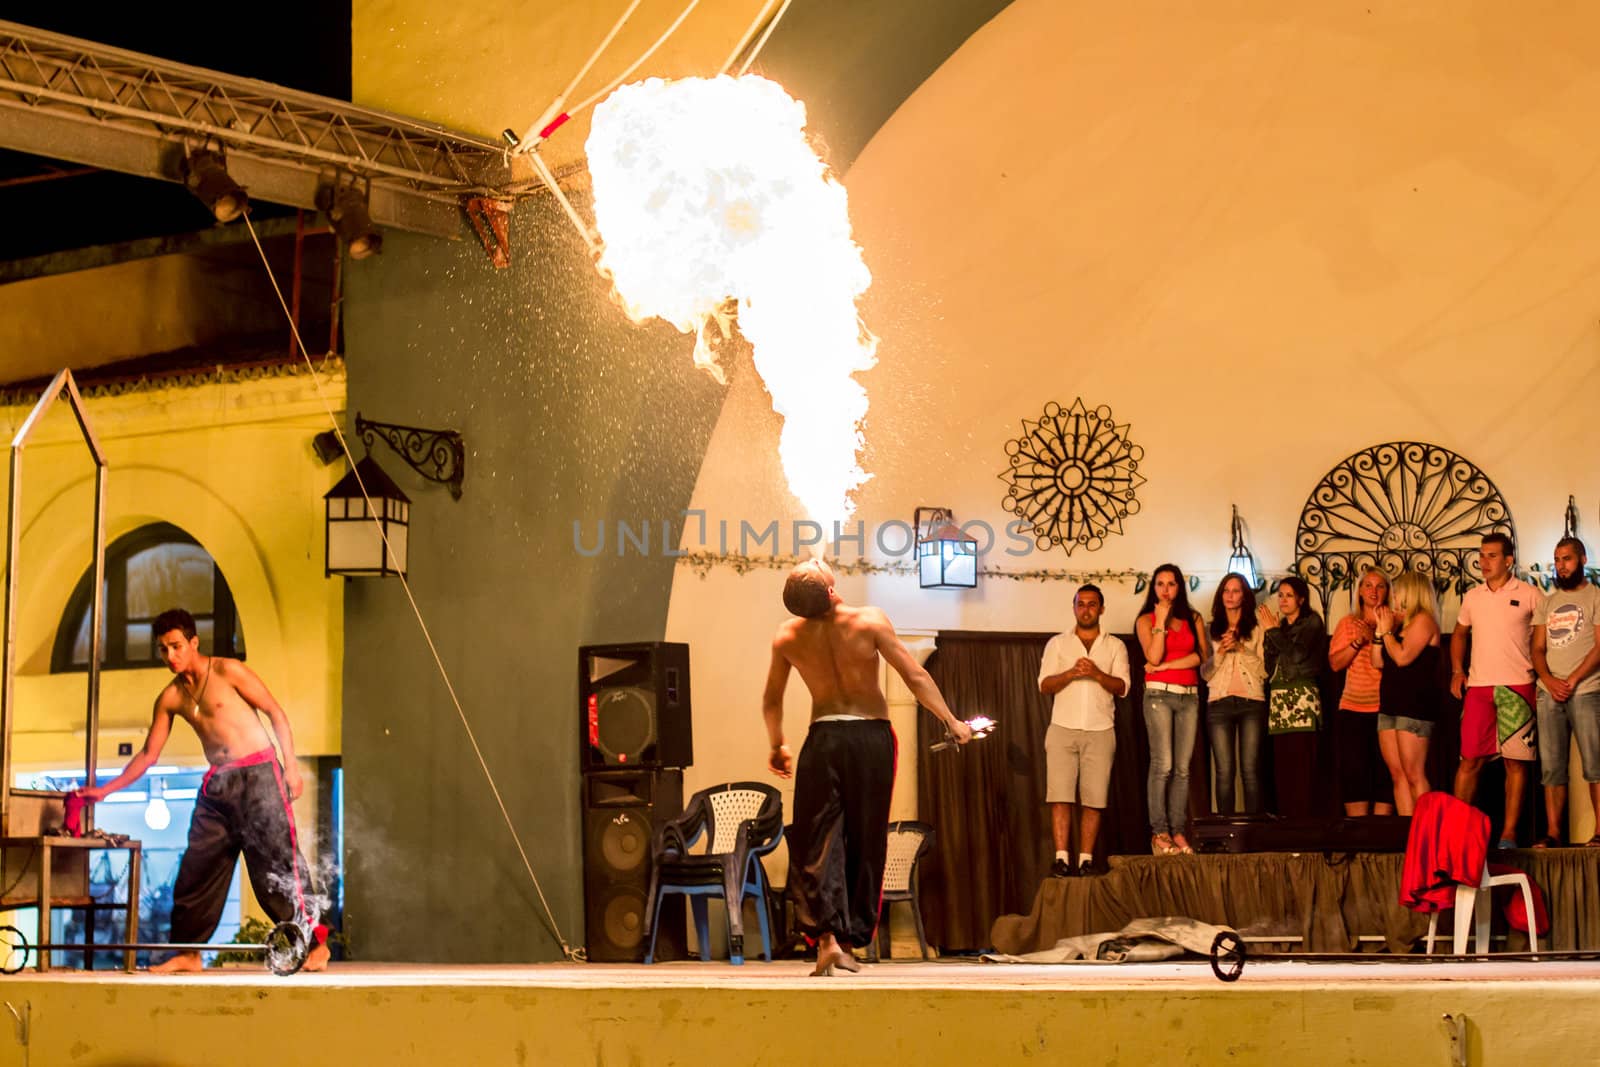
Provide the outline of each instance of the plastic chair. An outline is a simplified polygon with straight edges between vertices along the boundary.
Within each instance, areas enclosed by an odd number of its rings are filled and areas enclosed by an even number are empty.
[[[1458,885],[1455,890],[1454,923],[1452,950],[1457,955],[1466,954],[1469,919],[1475,935],[1475,953],[1482,955],[1491,952],[1490,928],[1491,894],[1487,891],[1498,885],[1514,885],[1520,888],[1528,918],[1530,951],[1538,953],[1537,922],[1530,880],[1524,871],[1491,876],[1486,862],[1480,881],[1476,886]],[[1433,954],[1439,912],[1430,914],[1425,953]]]
[[[653,963],[657,932],[655,918],[667,893],[688,895],[695,920],[702,961],[710,961],[708,899],[721,896],[726,903],[731,964],[743,964],[743,900],[752,894],[761,905],[756,912],[766,960],[772,959],[766,902],[766,882],[760,857],[773,850],[782,838],[782,804],[778,789],[759,782],[735,782],[699,791],[690,798],[682,815],[657,827],[652,844],[652,867],[645,922],[651,936],[645,962]],[[706,852],[697,854],[690,851],[703,835],[709,838]]]
[[[935,831],[929,823],[908,820],[891,823],[888,829],[888,842],[878,928],[867,958],[872,962],[878,962],[881,951],[884,956],[890,956],[887,915],[892,902],[909,901],[923,960],[931,958],[920,909],[919,870],[921,858],[934,847]]]
[[[1476,933],[1476,954],[1490,953],[1490,888],[1507,884],[1520,888],[1528,918],[1531,951],[1538,953],[1537,922],[1531,883],[1526,873],[1520,871],[1496,875],[1490,874],[1488,846],[1489,817],[1445,792],[1432,791],[1418,799],[1408,838],[1400,904],[1414,910],[1431,912],[1424,950],[1431,955],[1437,938],[1438,912],[1444,908],[1440,896],[1454,878],[1465,876],[1471,880],[1453,884],[1454,925],[1452,951],[1458,955],[1466,953],[1469,927]],[[1469,872],[1478,865],[1477,855],[1484,857],[1475,879]]]

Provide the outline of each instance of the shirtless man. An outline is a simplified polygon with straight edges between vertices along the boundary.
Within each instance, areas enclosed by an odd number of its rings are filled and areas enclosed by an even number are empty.
[[[156,698],[152,724],[142,748],[112,782],[78,791],[85,800],[98,801],[140,779],[159,759],[176,717],[186,720],[199,736],[209,765],[192,816],[187,847],[175,882],[171,935],[175,943],[204,943],[214,934],[242,846],[255,895],[275,923],[302,916],[307,885],[304,860],[299,856],[289,804],[303,792],[288,717],[253,671],[240,661],[200,654],[194,618],[184,610],[168,610],[152,623],[160,656],[175,676]],[[151,970],[161,973],[199,971],[203,966],[199,951],[183,951]],[[318,927],[303,970],[324,970],[329,957],[324,929]],[[266,714],[285,762],[281,771],[269,737],[256,712]]]
[[[846,606],[834,588],[834,575],[826,563],[815,559],[790,571],[783,593],[784,606],[797,617],[781,623],[773,642],[771,663],[763,699],[763,714],[771,747],[768,767],[783,779],[795,774],[795,763],[783,737],[783,696],[791,667],[798,670],[813,699],[811,725],[799,758],[790,839],[789,887],[795,899],[798,927],[817,942],[816,976],[832,975],[834,966],[853,972],[860,970],[850,947],[870,945],[878,922],[897,745],[878,678],[879,655],[900,674],[919,702],[940,718],[956,741],[965,744],[971,737],[971,728],[952,714],[928,672],[919,665],[879,608]]]

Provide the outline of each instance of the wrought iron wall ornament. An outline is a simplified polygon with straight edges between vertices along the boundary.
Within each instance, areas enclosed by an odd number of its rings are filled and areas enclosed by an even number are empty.
[[[459,500],[462,494],[465,457],[463,438],[458,431],[429,429],[365,420],[358,411],[354,429],[369,451],[375,438],[381,439],[424,478],[447,486],[453,498]]]
[[[1372,446],[1346,458],[1323,478],[1307,499],[1297,527],[1295,570],[1317,594],[1325,613],[1330,593],[1351,587],[1363,569],[1374,566],[1392,577],[1411,569],[1431,578],[1438,592],[1462,594],[1481,579],[1477,552],[1483,535],[1497,531],[1514,537],[1514,525],[1507,504],[1487,475],[1464,457],[1442,447],[1420,442],[1393,442]]]
[[[1092,552],[1101,548],[1107,535],[1122,533],[1122,519],[1141,510],[1134,491],[1147,480],[1137,472],[1144,450],[1127,438],[1129,424],[1115,424],[1106,405],[1088,411],[1080,397],[1065,411],[1055,402],[1047,404],[1039,421],[1023,420],[1024,435],[1005,444],[1010,467],[998,476],[1010,486],[1001,506],[1028,524],[1039,548],[1061,547],[1069,556],[1080,545]]]

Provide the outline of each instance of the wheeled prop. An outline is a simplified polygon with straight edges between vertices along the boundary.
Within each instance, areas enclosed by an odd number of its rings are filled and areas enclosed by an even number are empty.
[[[1210,954],[1210,966],[1216,977],[1223,982],[1234,982],[1241,976],[1246,961],[1247,951],[1245,942],[1236,932],[1225,930],[1218,933],[1212,943]]]
[[[263,944],[102,943],[57,943],[30,945],[21,930],[14,926],[0,926],[0,974],[16,974],[27,966],[31,954],[49,951],[197,951],[262,952],[268,971],[279,976],[289,976],[299,971],[307,959],[312,940],[299,922],[290,919],[274,926]]]

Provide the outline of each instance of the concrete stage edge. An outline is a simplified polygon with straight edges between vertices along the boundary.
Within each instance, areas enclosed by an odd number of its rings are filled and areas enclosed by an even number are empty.
[[[0,979],[0,1065],[121,1065],[444,1064],[731,1065],[847,1062],[899,1064],[1062,1062],[1119,1063],[1342,1064],[1576,1062],[1591,1048],[1591,1012],[1600,990],[1600,965],[1592,962],[1374,963],[1323,964],[1258,961],[1233,985],[1217,981],[1205,963],[1033,966],[915,962],[868,966],[860,976],[811,980],[803,963],[486,966],[339,964],[327,973],[280,979],[253,968],[170,978],[118,973],[22,973]],[[1466,1059],[1453,1062],[1446,1015],[1465,1019]]]

